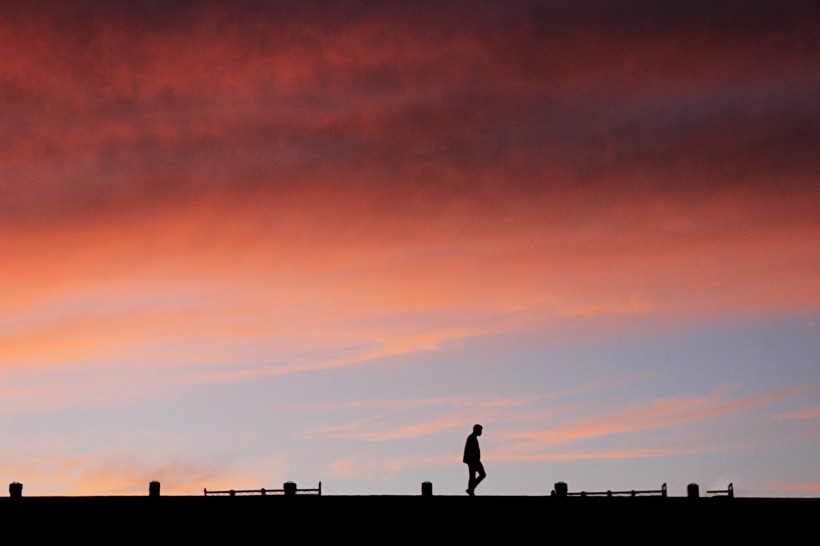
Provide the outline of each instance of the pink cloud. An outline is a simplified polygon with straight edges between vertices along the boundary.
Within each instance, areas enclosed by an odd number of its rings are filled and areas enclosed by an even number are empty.
[[[656,429],[665,429],[708,420],[730,413],[759,406],[800,393],[806,392],[812,388],[796,389],[764,392],[731,399],[726,399],[726,393],[720,391],[706,397],[690,398],[675,398],[659,399],[649,403],[634,404],[600,417],[573,425],[550,429],[515,432],[507,435],[509,439],[522,442],[518,447],[553,446],[583,440],[614,435],[620,435]]]
[[[793,412],[781,415],[780,418],[785,419],[794,419],[799,420],[820,418],[820,406],[806,408]]]
[[[326,437],[357,440],[369,442],[380,442],[420,437],[458,429],[468,429],[468,415],[448,415],[441,418],[405,426],[397,426],[391,427],[382,425],[376,429],[364,430],[356,430],[369,423],[373,418],[365,419],[330,429],[311,431],[310,434],[316,434]]]
[[[449,454],[440,456],[391,457],[387,458],[367,455],[354,455],[334,461],[330,466],[331,474],[337,478],[365,478],[380,481],[388,481],[410,470],[443,467],[451,467],[453,463],[453,456]]]
[[[576,451],[555,453],[527,454],[501,451],[497,453],[488,454],[486,460],[497,462],[559,462],[604,459],[636,459],[670,457],[731,449],[728,445],[723,447],[709,446],[705,447],[648,448],[617,449],[588,451]]]
[[[807,480],[802,482],[796,481],[776,481],[754,484],[757,488],[769,494],[773,494],[781,496],[809,496],[816,497],[820,487],[820,483]]]

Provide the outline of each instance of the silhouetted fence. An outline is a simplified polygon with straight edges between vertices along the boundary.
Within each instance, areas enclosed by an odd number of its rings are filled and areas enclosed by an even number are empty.
[[[205,488],[204,491],[205,496],[246,496],[285,495],[308,494],[313,494],[321,496],[322,492],[321,483],[320,481],[317,488],[313,488],[299,489],[294,482],[285,482],[282,489],[268,489],[264,488],[257,490],[236,490],[210,491]]]
[[[730,498],[734,497],[733,485],[731,482],[726,490],[707,490],[707,494],[714,496],[721,496]]]
[[[283,495],[287,496],[300,494],[322,496],[322,483],[319,481],[317,488],[307,488],[299,489],[295,482],[284,482],[282,489],[268,489],[264,488],[251,490],[212,490],[204,489],[204,496],[254,496]],[[657,490],[592,491],[569,492],[566,482],[557,482],[550,496],[563,497],[574,497],[655,496],[664,498],[668,496],[666,483],[662,484],[661,488]],[[707,494],[713,497],[719,497],[734,498],[734,492],[733,483],[729,483],[726,490],[707,490]],[[13,482],[9,486],[9,494],[11,498],[18,499],[22,497],[23,483]],[[160,497],[160,483],[152,480],[149,484],[149,497]],[[421,483],[421,496],[433,496],[433,483],[426,481]],[[699,487],[696,483],[692,483],[687,486],[687,498],[699,498]]]
[[[610,491],[612,490],[591,492],[584,491],[578,492],[569,492],[565,494],[568,496],[578,496],[582,497],[593,496],[604,496],[608,497],[619,496],[629,496],[633,497],[640,496],[654,496],[667,497],[667,485],[665,482],[659,490],[640,490],[618,491]]]

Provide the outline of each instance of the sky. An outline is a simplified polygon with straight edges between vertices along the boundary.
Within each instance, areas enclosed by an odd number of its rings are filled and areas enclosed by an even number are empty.
[[[0,483],[23,482],[25,495],[144,495],[151,480],[161,481],[163,495],[199,495],[203,489],[271,489],[289,481],[333,495],[419,495],[421,482],[432,481],[434,494],[463,495],[468,476],[461,452],[474,423],[483,424],[482,457],[487,473],[478,495],[545,495],[561,480],[572,492],[669,488],[669,495],[684,496],[688,483],[754,497],[820,497],[820,5],[813,1],[645,1],[251,2],[121,0],[62,2],[7,0],[0,10]]]

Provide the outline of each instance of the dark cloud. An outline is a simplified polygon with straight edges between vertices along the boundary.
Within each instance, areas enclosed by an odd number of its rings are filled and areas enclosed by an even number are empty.
[[[448,185],[448,196],[490,182],[524,194],[542,186],[626,183],[636,178],[662,188],[755,184],[801,185],[815,167],[820,115],[815,98],[820,88],[820,9],[812,2],[698,2],[694,3],[602,2],[485,2],[355,3],[183,2],[9,2],[0,7],[1,47],[7,60],[0,68],[0,100],[5,115],[0,125],[0,208],[3,224],[58,223],[139,209],[140,215],[209,198],[255,199],[306,184],[407,187],[404,196]]]

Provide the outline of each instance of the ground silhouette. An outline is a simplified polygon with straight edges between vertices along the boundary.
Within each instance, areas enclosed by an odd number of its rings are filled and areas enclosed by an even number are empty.
[[[78,538],[85,543],[109,543],[113,538],[156,541],[169,538],[212,541],[250,539],[330,541],[354,540],[358,543],[380,543],[400,537],[410,541],[472,540],[490,541],[568,541],[615,540],[636,543],[678,543],[681,538],[702,541],[734,541],[750,539],[774,532],[780,541],[806,533],[813,536],[820,511],[820,499],[636,497],[477,496],[349,496],[285,495],[220,497],[198,496],[124,497],[46,497],[0,498],[0,520],[5,538],[30,542],[51,539]]]

